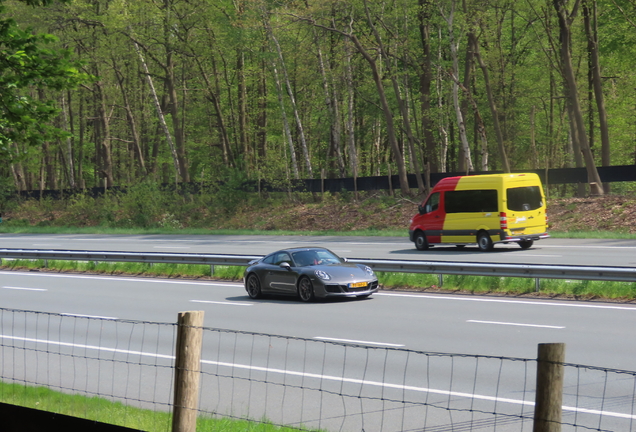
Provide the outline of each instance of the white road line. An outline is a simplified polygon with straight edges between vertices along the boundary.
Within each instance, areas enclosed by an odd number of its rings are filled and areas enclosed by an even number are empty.
[[[6,289],[15,290],[34,291],[47,291],[47,289],[37,288],[18,287],[8,286],[4,286],[1,288]]]
[[[351,383],[410,391],[429,393],[455,397],[463,397],[472,399],[493,401],[518,405],[532,406],[536,404],[531,401],[451,391],[389,383],[310,373],[304,372],[241,364],[205,360],[201,360],[202,364],[212,365],[270,373],[274,373],[347,383]],[[174,356],[154,353],[119,349],[46,340],[20,337],[0,334],[0,339],[4,339],[86,349],[92,349],[104,352],[111,352],[174,360]],[[636,415],[623,413],[566,406],[562,406],[563,410],[597,415],[636,420]],[[11,348],[5,344],[5,349]]]
[[[535,324],[526,324],[518,323],[500,322],[488,321],[472,320],[465,321],[471,323],[490,324],[499,325],[518,326],[527,327],[544,328],[559,329],[563,329],[566,327],[562,326],[541,325]]]
[[[60,313],[60,315],[73,317],[84,318],[104,319],[105,320],[116,320],[119,318],[115,317],[98,316],[92,315],[77,314],[71,313]]]
[[[636,312],[636,306],[613,306],[604,304],[602,305],[559,302],[531,301],[487,298],[471,298],[459,296],[454,297],[410,294],[402,294],[392,293],[376,292],[373,296],[383,296],[404,297],[443,300],[466,301],[484,302],[503,303],[548,306],[569,307],[605,309],[620,310],[627,310]]]
[[[189,246],[165,246],[161,245],[163,246],[154,246],[153,248],[171,249],[191,249],[191,247]]]
[[[190,302],[197,303],[219,304],[224,305],[248,306],[253,306],[253,303],[244,303],[236,302],[218,301],[198,300],[190,300]]]
[[[319,340],[341,342],[345,342],[364,345],[390,346],[391,347],[403,347],[406,345],[401,344],[397,344],[377,342],[363,341],[357,340],[343,339],[324,337],[320,337],[318,336],[313,338]]]
[[[0,271],[0,274],[18,276],[48,277],[55,278],[71,278],[97,280],[112,280],[136,282],[173,284],[190,285],[215,286],[228,286],[235,287],[244,285],[241,283],[232,283],[200,281],[186,281],[180,280],[154,279],[145,277],[133,278],[126,278],[114,276],[79,275],[68,274],[50,273],[45,272],[39,273],[30,273],[7,271]]]

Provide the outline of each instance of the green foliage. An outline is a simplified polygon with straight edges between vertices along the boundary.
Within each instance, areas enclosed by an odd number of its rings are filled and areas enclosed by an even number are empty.
[[[57,41],[56,37],[46,34],[35,34],[29,29],[20,29],[12,18],[0,18],[0,157],[8,160],[25,155],[17,154],[11,144],[18,142],[33,145],[52,140],[67,137],[68,133],[50,123],[58,113],[52,101],[42,97],[46,89],[57,91],[73,88],[89,79],[88,75],[81,72],[79,63],[70,60],[70,51],[47,47]],[[36,6],[49,4],[50,0],[24,0],[27,5]],[[6,12],[5,6],[0,3],[0,16]]]

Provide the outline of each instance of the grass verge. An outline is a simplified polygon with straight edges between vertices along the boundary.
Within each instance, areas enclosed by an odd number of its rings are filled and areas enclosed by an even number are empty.
[[[44,387],[27,386],[18,384],[0,382],[0,402],[95,421],[150,432],[163,432],[171,430],[172,416],[170,412],[136,408],[102,398],[63,393]],[[197,421],[197,432],[289,432],[299,430],[290,428],[276,426],[266,422],[254,422],[245,420],[223,419],[211,418],[201,414]]]
[[[603,299],[629,301],[636,299],[636,282],[621,282],[551,279],[541,279],[540,284],[540,293],[536,292],[535,278],[524,278],[489,276],[443,275],[441,286],[439,276],[434,274],[425,274],[386,272],[378,272],[378,278],[383,289],[390,290],[449,292],[458,292],[474,294],[526,295],[535,295],[572,298],[583,300]],[[64,272],[81,272],[111,275],[128,275],[175,278],[187,278],[238,281],[242,279],[244,267],[234,266],[215,266],[212,274],[210,266],[182,264],[161,264],[94,262],[51,260],[47,263],[43,260],[5,260],[0,268],[12,270],[26,270],[35,269]]]

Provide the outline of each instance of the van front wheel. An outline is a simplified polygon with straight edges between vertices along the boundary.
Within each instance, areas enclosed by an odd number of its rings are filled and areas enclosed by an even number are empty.
[[[519,246],[524,250],[530,248],[533,244],[533,240],[523,240],[518,242]]]
[[[482,231],[478,234],[477,239],[477,241],[478,247],[480,251],[490,251],[492,250],[494,245],[493,244],[492,240],[488,233],[484,231]]]
[[[416,249],[422,251],[422,250],[426,250],[429,248],[428,241],[427,241],[425,233],[421,231],[419,231],[415,234],[414,239],[414,241]]]

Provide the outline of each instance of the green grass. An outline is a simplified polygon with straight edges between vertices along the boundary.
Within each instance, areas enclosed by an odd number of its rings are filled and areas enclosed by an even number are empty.
[[[166,432],[171,430],[172,415],[166,411],[156,411],[137,408],[97,397],[91,397],[75,394],[66,394],[43,387],[27,386],[0,382],[0,402],[30,408],[86,419],[119,426],[151,432]],[[299,430],[290,428],[275,426],[267,422],[255,422],[243,420],[225,419],[217,419],[201,414],[197,421],[197,432],[289,432]]]
[[[517,295],[532,294],[536,292],[535,278],[498,277],[459,275],[443,275],[443,287],[439,287],[438,275],[405,273],[378,273],[378,278],[385,289],[405,289],[416,290],[424,288],[433,289],[442,289],[450,292],[457,291],[475,294],[494,294]],[[585,299],[631,300],[636,299],[636,282],[622,282],[600,281],[553,279],[540,279],[540,294],[548,296],[568,296]]]
[[[49,260],[47,264],[42,260],[5,260],[0,268],[15,270],[26,269],[46,269],[50,271],[71,272],[84,272],[111,275],[131,275],[176,278],[211,278],[221,280],[240,281],[245,267],[235,266],[214,266],[214,274],[211,274],[211,267],[206,265],[125,263]],[[488,276],[444,275],[441,288],[438,275],[394,272],[378,272],[378,278],[382,287],[391,290],[442,290],[450,292],[458,291],[475,294],[495,294],[520,295],[536,293],[535,278],[523,278]],[[583,281],[579,280],[543,279],[540,282],[540,294],[552,296],[569,296],[585,299],[598,299],[629,300],[636,299],[636,282]]]

